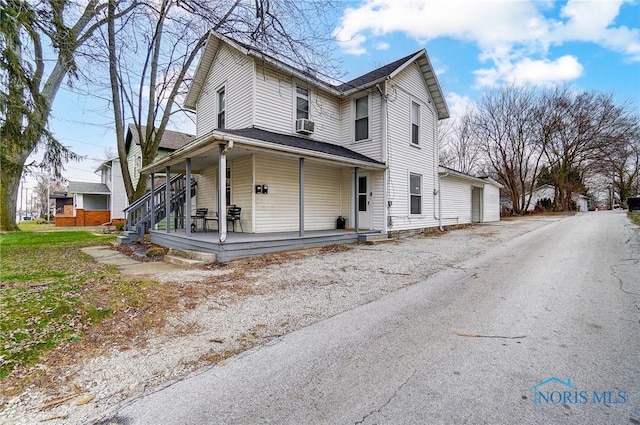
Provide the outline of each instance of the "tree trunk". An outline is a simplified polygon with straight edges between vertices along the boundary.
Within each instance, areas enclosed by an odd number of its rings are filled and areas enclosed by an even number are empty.
[[[16,214],[17,200],[20,181],[22,175],[23,167],[13,166],[5,166],[0,169],[0,180],[3,184],[0,184],[0,209],[0,231],[13,231],[20,230],[16,223]]]

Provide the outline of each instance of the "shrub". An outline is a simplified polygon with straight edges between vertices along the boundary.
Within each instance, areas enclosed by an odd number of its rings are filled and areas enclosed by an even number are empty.
[[[152,247],[147,250],[145,254],[146,254],[147,257],[153,257],[162,256],[164,255],[164,251],[163,248],[159,247]]]

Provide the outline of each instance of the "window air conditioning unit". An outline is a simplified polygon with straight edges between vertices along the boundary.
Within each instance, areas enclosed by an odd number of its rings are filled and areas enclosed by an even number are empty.
[[[315,124],[314,122],[307,119],[301,118],[303,119],[297,119],[296,122],[296,131],[297,133],[308,134],[312,134],[314,131]]]

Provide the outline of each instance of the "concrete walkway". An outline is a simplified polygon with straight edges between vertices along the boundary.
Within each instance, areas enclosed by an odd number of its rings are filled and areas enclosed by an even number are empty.
[[[168,272],[172,272],[180,269],[180,267],[163,262],[143,262],[137,261],[115,250],[108,246],[96,246],[92,247],[81,248],[81,251],[91,256],[97,263],[113,265],[123,274],[130,275],[155,275]]]

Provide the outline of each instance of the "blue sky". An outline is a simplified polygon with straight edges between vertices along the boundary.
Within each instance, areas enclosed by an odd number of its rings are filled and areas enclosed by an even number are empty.
[[[453,117],[459,114],[485,91],[493,86],[506,83],[541,85],[565,84],[580,89],[612,92],[619,101],[632,101],[640,114],[640,1],[610,0],[591,1],[509,0],[370,0],[342,2],[343,9],[335,24],[334,36],[338,39],[336,55],[342,58],[345,81],[425,47],[434,66]],[[52,131],[63,143],[71,146],[74,151],[89,158],[83,162],[66,164],[63,175],[71,180],[98,181],[95,159],[103,158],[105,149],[116,150],[111,114],[86,97],[63,87],[53,106]],[[193,127],[184,125],[173,129],[193,133]]]

